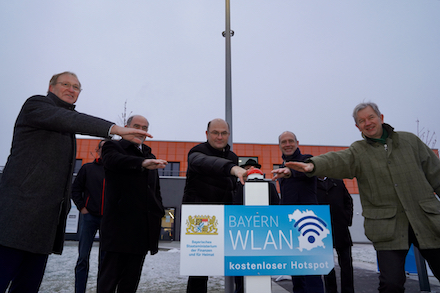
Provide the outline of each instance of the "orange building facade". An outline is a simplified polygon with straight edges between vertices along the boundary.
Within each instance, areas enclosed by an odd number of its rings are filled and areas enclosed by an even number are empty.
[[[239,164],[243,164],[247,158],[254,158],[261,165],[261,169],[268,179],[272,177],[270,172],[275,168],[282,163],[281,152],[277,144],[233,143],[233,150],[239,157],[245,160]],[[201,142],[160,141],[148,140],[147,143],[152,149],[153,154],[158,158],[167,160],[168,162],[179,163],[179,176],[186,176],[187,164],[187,155],[190,149]],[[81,160],[81,164],[87,163],[93,161],[96,154],[95,150],[100,139],[77,139],[77,160]],[[299,145],[301,153],[315,156],[329,152],[342,150],[349,147],[337,146],[323,146]],[[350,194],[359,194],[356,179],[344,179],[345,184]],[[438,148],[433,151],[439,156]]]
[[[272,177],[270,172],[275,168],[282,163],[281,152],[277,144],[233,143],[233,151],[243,160],[242,164],[249,158],[254,158],[261,165],[261,169],[268,179]],[[153,154],[155,154],[157,158],[164,159],[171,163],[178,163],[178,176],[186,176],[187,164],[187,155],[190,149],[201,142],[160,141],[148,140],[147,143],[152,149]],[[96,154],[95,150],[100,140],[98,139],[77,139],[77,160],[81,160],[81,165],[93,161]],[[301,153],[315,156],[329,152],[342,150],[349,147],[333,146],[322,146],[300,145]],[[355,179],[351,180],[345,179],[344,181],[348,190],[352,194],[359,194],[357,183]]]

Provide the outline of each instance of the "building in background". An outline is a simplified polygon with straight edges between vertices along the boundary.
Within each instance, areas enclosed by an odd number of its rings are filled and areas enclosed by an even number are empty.
[[[201,142],[160,141],[150,140],[146,142],[155,152],[156,156],[169,162],[165,169],[159,169],[161,192],[166,213],[162,221],[162,231],[161,240],[167,241],[180,240],[180,210],[185,182],[187,165],[187,154],[192,147]],[[261,165],[261,169],[269,181],[272,178],[271,171],[281,165],[281,153],[278,144],[233,143],[233,151],[239,156],[239,165],[241,165],[249,159],[253,159]],[[343,179],[349,193],[353,196],[354,208],[353,226],[349,228],[354,242],[369,242],[364,233],[362,211],[360,203],[358,187],[355,179],[351,180]],[[89,139],[81,138],[77,140],[77,152],[75,169],[74,173],[78,172],[82,165],[93,161],[96,147],[101,139]],[[301,151],[315,156],[332,151],[337,151],[349,148],[342,146],[321,146],[301,145]],[[78,217],[76,208],[74,207],[69,215],[66,230],[66,237],[69,239],[75,239],[76,235]],[[438,149],[434,149],[434,152],[439,155]]]

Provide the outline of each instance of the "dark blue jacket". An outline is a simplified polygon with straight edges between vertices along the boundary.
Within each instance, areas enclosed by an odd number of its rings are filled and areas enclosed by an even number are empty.
[[[317,204],[317,179],[315,176],[311,177],[307,177],[304,172],[300,172],[290,169],[292,176],[288,178],[283,178],[279,179],[281,198],[280,204],[285,205],[300,205]],[[301,149],[297,148],[293,155],[287,156],[282,156],[284,162],[291,162],[289,161],[299,162],[303,162],[312,156],[308,154],[305,155],[301,154],[300,150]],[[284,167],[284,163],[283,163],[282,167]]]

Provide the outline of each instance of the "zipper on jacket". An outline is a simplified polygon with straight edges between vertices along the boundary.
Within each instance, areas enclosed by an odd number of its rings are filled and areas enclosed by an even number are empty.
[[[384,147],[385,151],[388,151],[388,147],[387,144],[384,144]]]

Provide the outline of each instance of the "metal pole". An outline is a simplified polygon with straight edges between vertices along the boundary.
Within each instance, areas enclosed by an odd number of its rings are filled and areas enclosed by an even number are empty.
[[[226,8],[226,21],[225,19],[226,26],[223,35],[225,38],[225,48],[226,54],[225,59],[226,63],[225,70],[226,68],[225,77],[225,83],[226,87],[225,98],[225,115],[226,121],[229,125],[230,129],[230,135],[228,141],[232,151],[233,146],[232,141],[233,134],[232,129],[232,99],[231,76],[231,40],[230,17],[230,5],[229,0],[225,0]],[[225,293],[234,293],[234,277],[229,276],[225,276]]]
[[[232,98],[231,75],[231,36],[233,35],[233,31],[231,31],[230,24],[230,1],[226,0],[226,27],[224,32],[222,33],[225,38],[225,49],[226,54],[225,59],[226,63],[225,70],[226,68],[225,77],[225,83],[226,87],[225,98],[225,121],[229,124],[231,133],[229,137],[228,143],[231,147],[231,151],[233,146],[232,141],[233,143],[232,120]]]
[[[428,277],[426,265],[425,260],[422,256],[419,250],[415,245],[414,247],[413,245],[416,264],[418,275],[420,291],[423,292],[431,292],[430,287],[429,279]]]

